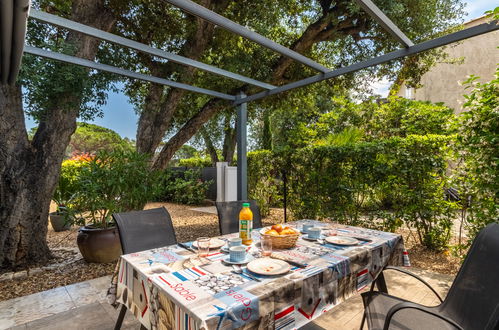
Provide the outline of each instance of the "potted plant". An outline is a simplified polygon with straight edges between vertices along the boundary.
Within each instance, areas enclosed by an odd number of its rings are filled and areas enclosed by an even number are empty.
[[[75,199],[78,210],[84,215],[86,222],[79,230],[77,241],[81,253],[86,261],[102,263],[114,261],[121,255],[121,247],[118,231],[112,218],[113,213],[144,209],[144,205],[156,195],[159,188],[158,180],[156,180],[156,172],[149,170],[149,156],[130,151],[106,151],[100,152],[83,167],[79,175],[79,189]]]

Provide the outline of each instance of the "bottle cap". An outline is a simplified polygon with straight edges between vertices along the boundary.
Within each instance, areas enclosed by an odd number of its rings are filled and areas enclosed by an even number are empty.
[[[250,203],[243,203],[242,206],[245,207],[250,207]]]

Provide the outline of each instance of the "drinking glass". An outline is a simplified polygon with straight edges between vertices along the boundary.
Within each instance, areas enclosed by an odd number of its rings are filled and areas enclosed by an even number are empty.
[[[331,220],[331,221],[329,233],[328,235],[331,236],[336,236],[338,233],[337,228],[338,230],[339,226],[338,220],[332,219]]]
[[[263,257],[264,256],[270,256],[272,252],[272,239],[270,235],[262,235],[260,243]]]
[[[210,238],[208,237],[201,237],[197,239],[198,256],[200,257],[204,257],[208,256],[209,252],[210,242]]]

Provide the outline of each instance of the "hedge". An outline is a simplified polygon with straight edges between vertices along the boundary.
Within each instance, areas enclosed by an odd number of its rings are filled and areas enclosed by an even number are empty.
[[[447,181],[445,174],[447,166],[448,145],[455,137],[436,135],[411,135],[404,138],[398,137],[338,146],[314,146],[283,153],[273,153],[269,151],[252,152],[248,154],[249,191],[250,197],[257,200],[262,209],[266,210],[280,201],[282,197],[282,180],[278,180],[282,172],[286,173],[288,184],[288,206],[295,218],[333,218],[343,223],[358,225],[393,231],[404,223],[417,230],[421,242],[431,248],[440,249],[446,246],[450,237],[450,230],[456,206],[451,202],[445,200],[444,191]]]

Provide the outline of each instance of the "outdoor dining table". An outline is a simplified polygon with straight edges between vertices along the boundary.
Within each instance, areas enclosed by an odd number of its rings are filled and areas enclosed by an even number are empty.
[[[360,243],[354,246],[340,246],[327,243],[323,244],[299,238],[295,248],[273,251],[284,257],[305,264],[305,268],[292,267],[288,273],[278,276],[257,276],[261,281],[253,280],[247,273],[235,274],[232,267],[221,260],[228,255],[218,250],[211,250],[207,257],[199,257],[191,251],[176,245],[123,255],[119,267],[117,293],[118,302],[124,304],[147,329],[229,329],[234,328],[251,329],[255,328],[294,329],[304,325],[363,289],[375,280],[386,265],[408,265],[409,260],[405,251],[401,235],[364,228],[337,225],[311,220],[301,220],[286,224],[299,230],[304,223],[312,223],[323,228],[325,235],[333,228],[337,234],[357,238]],[[257,243],[262,235],[255,229],[252,233],[253,243],[248,252],[257,259],[260,252]],[[219,237],[223,239],[238,236],[236,233]]]

